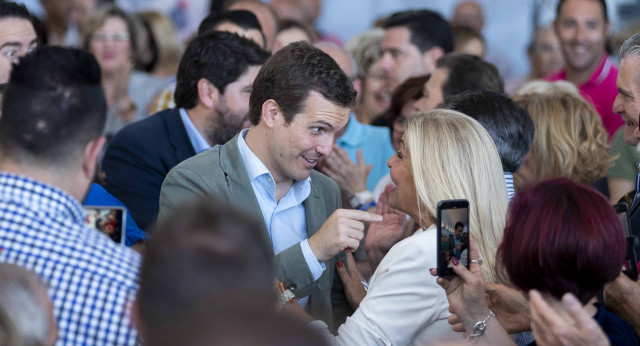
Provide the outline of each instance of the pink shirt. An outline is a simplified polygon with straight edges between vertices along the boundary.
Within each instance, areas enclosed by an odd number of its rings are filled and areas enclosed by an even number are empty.
[[[624,124],[620,115],[613,113],[612,109],[614,101],[618,93],[616,81],[617,80],[618,70],[613,62],[606,53],[595,72],[588,81],[580,85],[579,88],[581,95],[594,106],[600,115],[604,126],[608,133],[610,140],[614,135],[616,130]],[[544,79],[548,81],[566,80],[566,71],[562,70],[547,77]]]

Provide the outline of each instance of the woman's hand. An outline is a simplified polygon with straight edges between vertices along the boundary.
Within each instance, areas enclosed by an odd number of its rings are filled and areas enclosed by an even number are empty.
[[[562,299],[562,306],[573,319],[575,324],[563,318],[546,303],[538,291],[534,290],[529,292],[531,316],[531,326],[537,345],[569,345],[576,346],[591,345],[606,346],[610,345],[609,341],[605,334],[594,319],[586,313],[581,303],[570,293],[565,294]]]
[[[530,320],[528,303],[521,291],[499,284],[485,283],[485,291],[487,295],[487,300],[489,308],[493,311],[502,326],[511,334],[516,334],[530,330]]]
[[[461,322],[466,332],[472,331],[476,323],[485,319],[489,314],[489,309],[487,304],[483,279],[479,263],[470,263],[470,271],[461,265],[455,257],[452,257],[451,262],[453,270],[457,276],[446,278],[439,278],[435,281],[445,289],[450,306],[449,311],[453,313],[457,316],[457,322]],[[471,259],[478,259],[478,254],[475,245],[471,241],[469,252]],[[429,270],[433,276],[437,276],[437,269],[433,268]]]
[[[355,310],[359,307],[360,303],[364,298],[366,294],[366,291],[363,285],[364,279],[358,270],[356,263],[351,253],[346,254],[349,270],[348,272],[341,260],[337,263],[337,271],[340,278],[343,283],[346,297],[351,307]]]
[[[369,227],[365,237],[365,249],[370,265],[374,272],[382,259],[393,245],[412,234],[412,222],[408,222],[406,214],[389,206],[389,197],[394,188],[393,184],[388,184],[381,195],[376,206],[376,213],[384,217],[383,222],[372,223]]]

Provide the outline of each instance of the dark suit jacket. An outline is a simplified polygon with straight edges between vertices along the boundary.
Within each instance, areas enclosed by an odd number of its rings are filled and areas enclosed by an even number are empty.
[[[154,225],[158,212],[158,203],[161,185],[169,171],[179,163],[195,154],[178,109],[170,109],[155,114],[143,120],[134,123],[124,128],[116,134],[109,144],[102,162],[102,169],[106,175],[106,189],[126,205],[136,223],[147,232]]]
[[[185,202],[202,196],[213,195],[232,204],[237,208],[253,215],[264,221],[260,206],[254,192],[237,145],[238,134],[224,145],[218,145],[200,154],[181,163],[171,170],[163,183],[160,198],[159,222],[180,208]],[[296,244],[278,254],[274,257],[278,280],[288,284],[295,284],[297,287],[294,293],[299,297],[310,296],[309,309],[314,318],[324,320],[330,327],[332,323],[332,302],[342,310],[345,304],[343,289],[339,278],[334,277],[336,262],[340,259],[346,263],[343,253],[325,262],[326,269],[318,280],[314,280],[304,258],[300,244]],[[312,236],[335,210],[341,207],[341,197],[339,189],[334,181],[314,170],[311,174],[311,189],[309,197],[304,201],[308,238]],[[341,322],[349,311],[345,311],[334,317]],[[335,283],[334,294],[332,298],[332,287]]]

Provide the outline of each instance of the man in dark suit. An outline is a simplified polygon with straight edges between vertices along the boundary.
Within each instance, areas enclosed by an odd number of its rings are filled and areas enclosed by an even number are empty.
[[[189,45],[180,63],[175,94],[176,108],[163,111],[124,128],[110,142],[101,166],[106,175],[106,189],[127,206],[137,224],[147,232],[154,225],[158,211],[158,202],[161,185],[168,171],[182,161],[215,145],[225,143],[243,128],[248,126],[249,97],[253,82],[261,66],[270,55],[253,42],[242,37],[224,32],[213,32],[196,37]]]
[[[338,311],[346,313],[343,288],[335,270],[336,263],[345,259],[343,250],[355,251],[363,237],[364,221],[380,221],[383,217],[362,211],[338,209],[341,205],[340,192],[335,182],[313,169],[320,159],[331,154],[336,135],[347,123],[356,95],[350,80],[330,56],[307,43],[295,42],[281,49],[267,61],[256,77],[250,99],[250,128],[241,132],[224,145],[219,145],[176,166],[167,175],[161,189],[159,222],[163,222],[171,212],[179,211],[186,201],[208,195],[214,195],[253,215],[262,216],[272,245],[277,276],[280,281],[291,287],[301,306],[308,309],[312,316],[331,325],[333,320],[342,321],[345,313],[333,315]]]

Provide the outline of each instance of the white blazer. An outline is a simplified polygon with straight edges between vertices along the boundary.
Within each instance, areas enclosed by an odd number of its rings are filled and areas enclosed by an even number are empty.
[[[424,231],[420,231],[394,245],[383,259],[371,278],[368,292],[356,311],[339,329],[334,341],[339,345],[423,345],[441,341],[463,341],[462,333],[454,333],[447,321],[449,315],[447,298],[444,289],[436,283],[436,278],[429,273],[429,269],[436,267],[437,236],[435,225]]]

